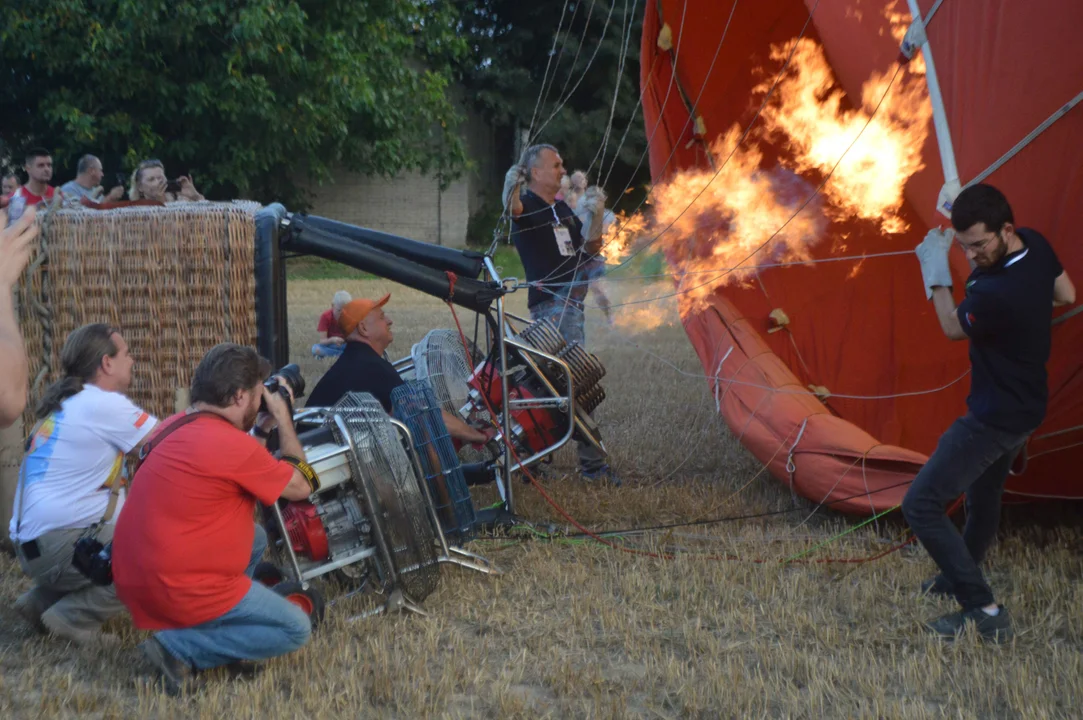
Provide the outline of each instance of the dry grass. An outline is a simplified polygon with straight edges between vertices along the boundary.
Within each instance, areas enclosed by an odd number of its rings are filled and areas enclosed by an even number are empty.
[[[497,560],[507,574],[494,580],[454,569],[445,571],[440,589],[425,603],[432,617],[396,616],[347,624],[345,618],[366,603],[350,600],[330,610],[328,623],[302,652],[274,661],[256,680],[212,683],[202,694],[177,702],[148,685],[148,670],[133,648],[141,635],[120,621],[124,647],[114,652],[78,650],[33,635],[9,609],[0,610],[0,717],[642,717],[1078,717],[1083,700],[1083,598],[1079,524],[1015,520],[1005,532],[990,561],[994,586],[1016,616],[1019,638],[1007,648],[985,647],[972,637],[947,645],[926,637],[918,622],[951,606],[917,598],[914,589],[933,567],[920,550],[908,550],[867,565],[793,565],[711,560],[691,555],[667,563],[583,543],[478,541],[473,548]],[[759,469],[718,421],[704,384],[644,355],[590,317],[589,341],[607,365],[609,398],[598,411],[617,466],[626,478],[625,488],[584,487],[571,478],[554,481],[549,490],[574,515],[591,526],[613,527],[788,508],[793,501],[782,485],[762,475],[734,496]],[[809,547],[852,525],[852,520],[813,510],[806,505],[797,513],[629,539],[641,548],[682,547],[751,559],[778,559]],[[450,316],[439,302],[396,287],[391,310],[398,339],[391,353],[401,354],[431,326],[450,326]],[[316,320],[340,282],[294,282],[291,298],[293,357],[307,358]],[[679,327],[665,327],[630,338],[694,374],[699,367]],[[904,529],[891,523],[861,529],[825,550],[835,556],[864,556],[886,548]],[[520,514],[543,525],[558,518],[532,489],[521,487],[518,494]],[[15,565],[3,559],[0,604],[7,609],[26,584]],[[345,281],[355,295],[382,292],[384,282]],[[311,383],[326,365],[306,358],[301,361]],[[573,457],[565,453],[556,468],[571,471]]]

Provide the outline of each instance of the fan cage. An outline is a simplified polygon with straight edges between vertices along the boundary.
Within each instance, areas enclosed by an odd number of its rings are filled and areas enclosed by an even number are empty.
[[[473,372],[473,367],[477,354],[476,349],[471,348],[469,356],[457,331],[437,328],[430,331],[412,348],[411,355],[413,360],[416,380],[425,382],[431,387],[440,408],[458,415],[468,399],[469,388],[468,381]]]
[[[475,507],[463,474],[460,461],[440,412],[441,408],[431,387],[423,381],[412,381],[398,387],[392,393],[393,415],[406,425],[411,433],[440,523],[448,540],[455,544],[464,544],[475,537],[476,514]]]
[[[327,422],[332,428],[338,442],[346,444],[333,418],[339,415],[349,431],[355,452],[349,453],[352,469],[359,482],[367,484],[378,507],[368,509],[377,526],[382,526],[391,561],[401,587],[414,601],[421,601],[435,590],[439,581],[439,567],[435,534],[424,497],[412,463],[395,428],[378,400],[369,393],[348,393],[330,411]]]

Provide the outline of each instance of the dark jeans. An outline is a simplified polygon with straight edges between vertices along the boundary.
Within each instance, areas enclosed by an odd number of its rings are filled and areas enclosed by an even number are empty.
[[[994,597],[979,566],[996,535],[999,523],[1003,490],[1011,465],[1030,433],[1008,433],[985,425],[968,413],[956,421],[942,436],[935,451],[915,478],[902,503],[903,513],[915,534],[954,589],[956,598],[965,610],[994,604]],[[966,523],[961,535],[947,515],[946,507],[965,491]]]

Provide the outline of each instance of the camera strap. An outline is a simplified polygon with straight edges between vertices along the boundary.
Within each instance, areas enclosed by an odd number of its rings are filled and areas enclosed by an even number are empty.
[[[156,447],[169,435],[176,430],[202,417],[208,416],[221,417],[215,413],[207,411],[197,411],[188,414],[159,429],[157,433],[141,446],[138,457],[137,469],[145,460],[151,451]]]

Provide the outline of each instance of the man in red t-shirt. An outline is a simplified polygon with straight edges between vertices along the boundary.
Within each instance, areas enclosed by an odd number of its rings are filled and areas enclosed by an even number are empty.
[[[332,307],[323,313],[319,318],[317,330],[324,335],[323,339],[312,347],[312,353],[316,358],[337,357],[342,354],[345,346],[345,334],[341,329],[339,320],[343,307],[352,300],[350,294],[344,290],[340,290],[333,296]]]
[[[28,183],[18,188],[11,197],[21,197],[25,199],[27,206],[35,206],[53,199],[56,189],[49,184],[53,174],[53,165],[51,154],[43,148],[34,148],[26,153],[24,167],[29,177]]]
[[[247,433],[258,423],[263,432],[277,424],[282,455],[305,460],[286,401],[262,387],[270,367],[253,349],[226,343],[211,349],[196,368],[190,394],[192,405],[187,412],[164,421],[136,475],[113,537],[113,577],[118,597],[128,607],[137,628],[159,631],[140,647],[164,677],[167,690],[175,694],[190,683],[193,671],[286,654],[306,644],[311,631],[309,618],[303,611],[250,577],[268,544],[265,531],[253,522],[256,500],[268,506],[281,498],[293,501],[306,499],[312,491],[300,471],[288,462],[276,460],[257,439]],[[194,411],[205,414],[170,429]],[[269,413],[259,414],[260,400],[265,400]]]

